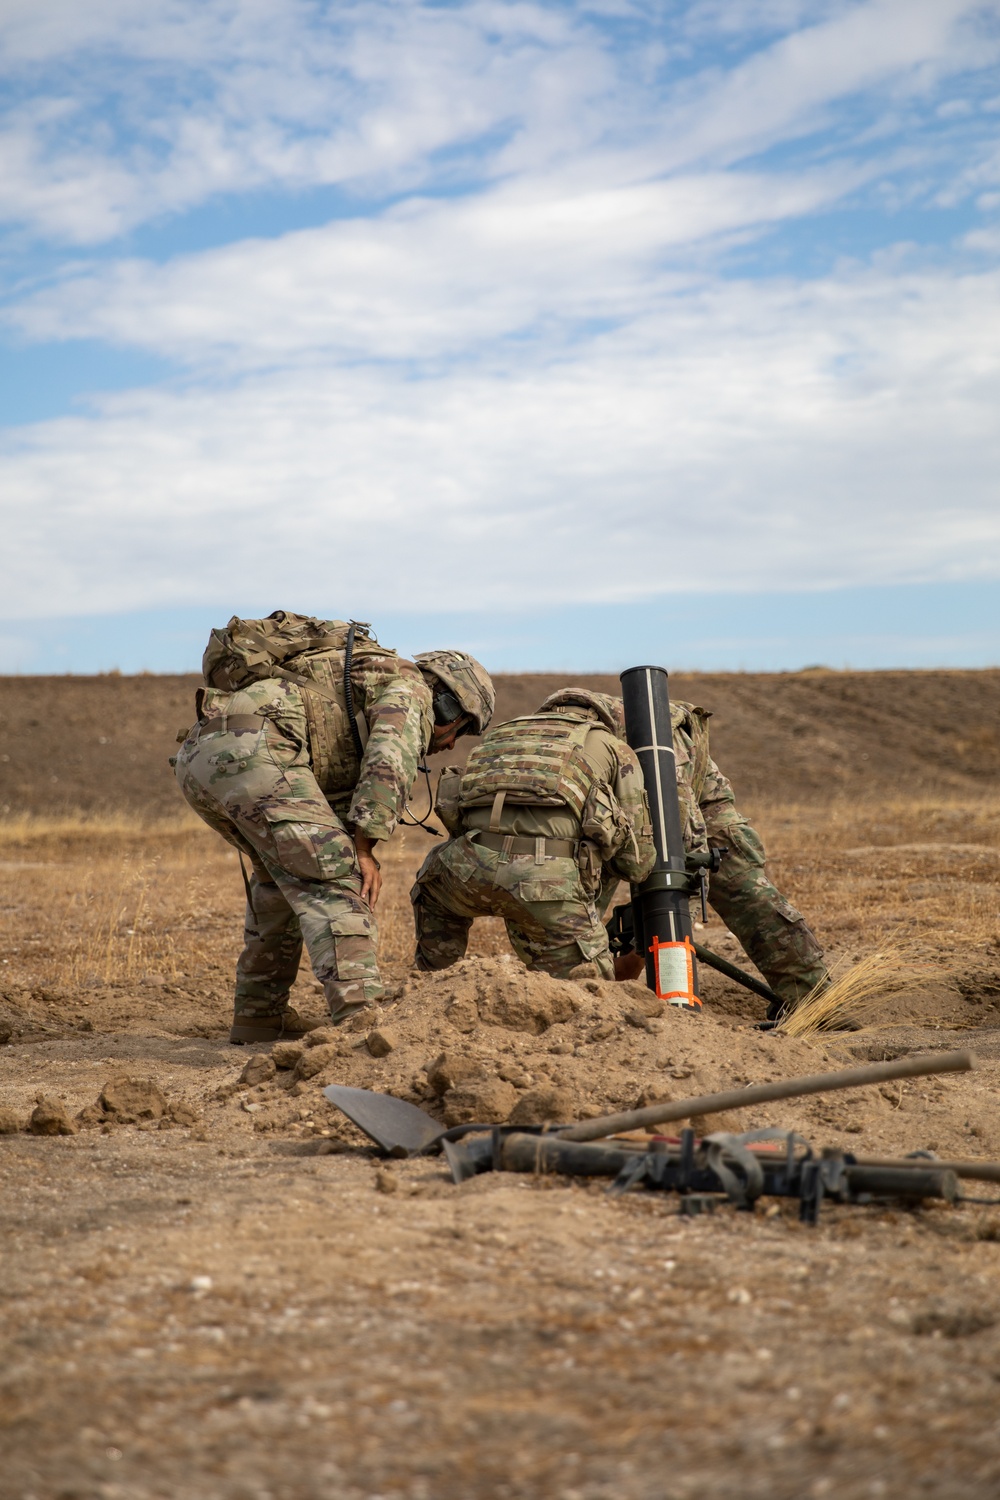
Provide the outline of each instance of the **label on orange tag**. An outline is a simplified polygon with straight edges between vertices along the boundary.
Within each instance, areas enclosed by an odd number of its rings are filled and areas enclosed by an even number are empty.
[[[701,1003],[694,990],[693,948],[689,940],[662,943],[655,937],[650,950],[653,954],[657,997],[674,1005],[700,1009]]]

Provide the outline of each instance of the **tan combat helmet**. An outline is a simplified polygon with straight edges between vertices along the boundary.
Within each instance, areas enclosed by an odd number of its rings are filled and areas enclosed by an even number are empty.
[[[446,649],[418,653],[413,659],[428,680],[435,696],[435,717],[438,723],[449,723],[461,713],[469,714],[473,723],[464,731],[482,735],[491,720],[495,706],[495,690],[489,674],[475,658],[463,651]],[[457,713],[452,711],[456,702],[458,706]]]
[[[549,695],[540,706],[538,713],[545,713],[560,709],[585,708],[595,711],[605,726],[620,739],[625,740],[625,723],[623,702],[621,698],[575,686],[568,686]]]

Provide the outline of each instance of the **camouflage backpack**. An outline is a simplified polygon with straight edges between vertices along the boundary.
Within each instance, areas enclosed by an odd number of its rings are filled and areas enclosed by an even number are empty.
[[[355,785],[368,729],[362,710],[353,700],[347,656],[396,656],[395,652],[376,643],[366,623],[317,619],[279,610],[264,619],[246,620],[233,616],[224,629],[212,631],[202,662],[203,677],[208,686],[230,694],[258,681],[277,677],[294,683],[300,690],[306,711],[312,768],[321,789],[330,794]]]

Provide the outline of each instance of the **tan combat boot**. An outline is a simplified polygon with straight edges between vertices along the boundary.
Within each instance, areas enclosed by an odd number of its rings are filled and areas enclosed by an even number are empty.
[[[294,1041],[300,1039],[309,1032],[325,1024],[321,1021],[312,1021],[301,1017],[294,1008],[289,1007],[273,1015],[260,1016],[236,1015],[229,1036],[229,1042],[235,1045],[256,1044],[268,1044],[280,1040]]]

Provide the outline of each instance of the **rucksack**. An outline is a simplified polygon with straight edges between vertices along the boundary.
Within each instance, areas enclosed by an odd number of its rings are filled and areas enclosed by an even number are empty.
[[[203,657],[202,670],[207,685],[222,691],[236,691],[255,681],[277,676],[297,681],[311,674],[308,660],[296,660],[320,652],[345,651],[350,625],[338,620],[322,620],[278,610],[266,618],[246,620],[233,616],[224,629],[212,631]],[[355,623],[355,641],[369,640],[369,625]]]
[[[368,732],[363,712],[353,703],[348,656],[396,656],[396,652],[377,643],[366,623],[319,619],[279,610],[260,620],[232,617],[225,628],[213,630],[204,654],[202,667],[205,684],[222,692],[235,692],[254,682],[277,677],[296,683],[302,694],[308,722],[310,759],[315,777],[325,792],[341,791],[355,784]]]

